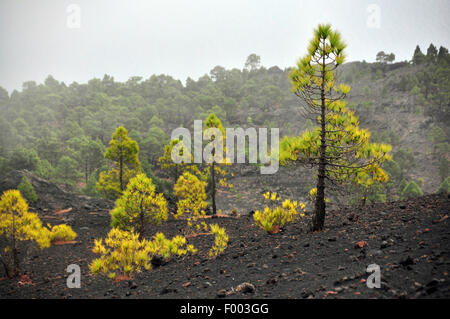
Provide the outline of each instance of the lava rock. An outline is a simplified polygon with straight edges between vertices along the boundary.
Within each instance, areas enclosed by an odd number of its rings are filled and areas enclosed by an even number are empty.
[[[399,262],[399,264],[403,266],[404,267],[406,267],[414,264],[414,260],[409,256],[407,258]]]
[[[236,287],[235,290],[236,292],[240,292],[245,294],[250,293],[254,293],[256,290],[255,286],[253,284],[246,282],[244,282]]]
[[[217,292],[217,297],[222,298],[223,298],[227,296],[227,291],[224,289],[222,289]]]
[[[154,256],[151,261],[152,266],[155,268],[159,267],[166,264],[166,263],[162,257],[160,256]]]

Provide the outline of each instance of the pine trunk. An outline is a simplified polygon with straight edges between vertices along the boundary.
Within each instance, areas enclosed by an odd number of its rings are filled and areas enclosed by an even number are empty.
[[[120,189],[123,193],[124,188],[123,185],[123,157],[121,154],[120,158],[120,162],[119,173],[120,185]]]
[[[323,52],[322,76],[321,97],[321,136],[320,155],[318,172],[317,193],[315,207],[315,214],[312,221],[312,231],[319,231],[323,229],[324,225],[326,208],[325,197],[325,189],[326,167],[326,131],[325,118],[326,114],[325,105],[325,66],[326,68],[325,59],[325,52]]]
[[[317,194],[315,206],[315,214],[313,218],[312,225],[312,231],[318,231],[322,230],[324,226],[325,216],[326,205],[325,200],[325,164],[321,163],[319,166],[319,170],[317,188]]]
[[[13,277],[17,275],[20,271],[19,264],[17,246],[16,248],[15,225],[15,211],[13,211],[12,216],[12,248],[12,252],[13,266],[12,270],[9,274],[10,277]]]
[[[212,188],[211,194],[212,198],[212,202],[213,216],[215,216],[217,215],[216,206],[216,201],[215,197],[216,193],[215,176],[215,172],[214,165],[215,167],[215,162],[213,162],[211,166],[211,170]]]
[[[144,239],[145,229],[145,218],[143,208],[143,199],[141,199],[140,205],[139,222],[139,226],[138,235],[140,240],[142,240]]]

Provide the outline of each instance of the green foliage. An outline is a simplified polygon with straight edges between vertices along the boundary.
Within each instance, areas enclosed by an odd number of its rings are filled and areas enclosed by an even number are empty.
[[[120,126],[116,130],[112,136],[110,143],[110,147],[106,151],[104,155],[106,159],[108,159],[114,162],[119,164],[126,165],[130,168],[136,169],[140,167],[140,163],[138,158],[139,148],[137,142],[128,137],[128,131],[124,127]]]
[[[427,50],[426,58],[428,62],[435,63],[439,62],[438,61],[438,51],[436,47],[431,43]]]
[[[310,119],[306,119],[304,126],[304,129],[307,130],[312,130],[314,127],[314,125]]]
[[[214,258],[223,253],[227,246],[229,239],[229,238],[226,232],[225,228],[219,226],[219,225],[215,224],[211,224],[210,226],[211,234],[213,234],[215,238],[214,243],[212,247],[209,252],[209,256]]]
[[[389,160],[383,163],[383,168],[384,170],[387,174],[389,178],[389,182],[390,181],[397,183],[402,180],[403,174],[401,167],[398,164],[398,163],[393,160]]]
[[[139,235],[133,232],[124,231],[114,227],[108,234],[108,237],[104,239],[96,239],[93,252],[102,255],[98,258],[93,260],[89,266],[90,270],[94,275],[99,274],[108,274],[109,278],[119,280],[118,275],[123,279],[130,278],[134,273],[142,271],[142,269],[151,270],[151,261],[154,256],[161,256],[166,259],[172,256],[182,256],[188,253],[195,253],[196,249],[191,245],[186,246],[186,239],[181,236],[177,236],[170,240],[165,237],[163,233],[157,233],[151,242],[145,239],[141,239]]]
[[[28,202],[32,202],[33,203],[37,201],[39,199],[38,198],[34,189],[29,179],[25,176],[23,176],[21,182],[18,186],[18,189]]]
[[[269,233],[276,233],[286,225],[284,224],[291,223],[300,216],[303,217],[305,210],[305,204],[294,201],[292,202],[288,199],[283,201],[282,205],[275,206],[276,203],[280,201],[280,198],[275,191],[275,193],[268,192],[262,195],[268,203],[269,201],[269,206],[266,206],[262,212],[258,210],[254,213],[253,217],[256,225],[264,230]],[[301,213],[297,212],[299,207],[302,211]]]
[[[250,71],[253,71],[257,70],[260,66],[260,60],[261,62],[260,56],[259,56],[255,54],[250,54],[247,58],[245,65],[245,68]]]
[[[101,169],[97,169],[92,172],[92,173],[88,178],[88,180],[85,187],[82,189],[82,193],[85,195],[92,197],[101,197],[101,195],[97,190],[96,186],[99,179],[99,174],[100,176]]]
[[[121,196],[123,192],[120,187],[120,172],[117,168],[112,168],[108,171],[104,171],[100,172],[98,179],[96,183],[96,191],[104,197],[108,199],[114,200]],[[124,166],[122,173],[122,179],[127,183],[131,178],[135,176],[136,172],[134,170],[130,170]]]
[[[54,180],[54,176],[56,176],[56,168],[52,166],[50,162],[44,159],[45,160],[40,160],[38,165],[36,169],[34,171],[35,174],[40,177],[49,180]]]
[[[442,142],[444,143],[439,143],[435,145],[436,153],[436,154],[438,157],[447,156],[450,154],[450,144],[447,142]]]
[[[48,224],[50,233],[49,234],[50,242],[63,241],[70,241],[76,238],[76,234],[72,229],[71,227],[65,224],[61,224],[52,227]]]
[[[38,155],[35,150],[20,147],[15,149],[9,154],[7,162],[5,164],[6,170],[10,170],[25,169],[31,171],[33,171],[38,168],[40,159]]]
[[[111,226],[126,230],[137,230],[142,239],[148,224],[159,224],[163,221],[167,220],[168,216],[167,203],[162,194],[155,193],[155,187],[150,179],[143,174],[138,174],[130,180],[126,188],[121,197],[116,200],[114,209],[110,212],[112,217]]]
[[[41,248],[46,248],[50,246],[50,240],[48,236],[44,236],[42,223],[37,214],[29,212],[27,203],[18,190],[6,190],[0,198],[0,235],[9,236],[14,236],[16,241],[22,241],[31,240],[36,241]]]
[[[85,183],[88,183],[89,176],[91,176],[94,171],[102,166],[104,162],[104,157],[105,147],[99,139],[95,140],[89,139],[91,138],[84,137],[80,142],[78,146],[78,152],[77,154],[78,160],[81,165],[84,172],[85,179]]]
[[[442,143],[447,141],[447,137],[445,132],[444,132],[442,128],[437,125],[432,125],[434,126],[430,129],[429,136],[430,141],[434,144],[437,144]]]
[[[207,182],[200,181],[195,175],[185,172],[178,180],[174,187],[174,193],[178,200],[177,203],[177,213],[173,216],[177,219],[185,215],[189,228],[194,226],[198,232],[202,227],[207,231],[207,226],[204,222],[198,223],[198,220],[206,214],[204,210],[207,207],[205,187]]]
[[[94,172],[105,171],[104,164],[111,165],[106,170],[117,169],[115,162],[102,158],[109,140],[117,127],[124,126],[130,131],[129,137],[139,142],[139,157],[143,167],[146,160],[157,173],[159,168],[157,160],[163,153],[171,129],[183,123],[185,127],[191,127],[193,120],[203,118],[214,112],[224,123],[229,122],[231,126],[239,126],[271,124],[284,125],[274,121],[263,109],[273,110],[279,107],[283,111],[296,103],[293,95],[289,93],[289,75],[291,68],[281,69],[277,67],[266,68],[261,65],[261,58],[253,54],[247,61],[245,69],[228,69],[218,66],[197,80],[187,79],[186,84],[167,75],[152,75],[147,78],[133,77],[124,82],[119,82],[109,75],[83,83],[66,84],[49,76],[43,84],[32,81],[24,83],[23,88],[10,94],[0,87],[0,175],[15,169],[27,169],[41,177],[68,186],[70,190],[92,194],[99,193],[92,189],[90,178]],[[345,83],[350,82],[364,86],[373,74],[379,76],[402,66],[401,77],[393,76],[385,83],[382,95],[388,94],[391,88],[409,92],[414,89],[416,93],[415,101],[408,109],[413,113],[419,104],[425,116],[431,116],[443,129],[449,118],[449,51],[442,46],[438,50],[430,44],[423,64],[411,66],[399,63],[358,63],[347,64],[343,71]],[[120,195],[122,189],[108,183],[115,183],[120,175],[113,171],[109,176],[102,176],[107,183],[100,194],[115,199]],[[75,161],[77,174],[67,178],[57,170],[58,163],[64,155]],[[355,101],[355,109],[349,106],[352,111],[360,112],[362,121],[373,115],[357,109],[357,104],[374,113],[380,111],[368,101]],[[378,91],[370,85],[374,97]],[[378,141],[374,142],[395,143],[384,139]],[[155,187],[159,187],[156,179],[152,177]],[[137,173],[131,173],[134,169],[128,168],[131,177]],[[395,95],[394,99],[400,102],[401,98]],[[292,121],[294,134],[297,127]],[[419,103],[419,99],[424,99],[425,103]],[[387,105],[392,105],[391,101],[385,101]]]
[[[424,183],[424,179],[420,177],[417,179],[417,184],[422,188]]]
[[[376,61],[382,63],[390,63],[394,62],[395,58],[395,54],[393,53],[388,54],[383,51],[381,51],[377,53],[376,57]]]
[[[398,145],[400,141],[400,137],[395,131],[391,130],[384,130],[380,133],[376,131],[372,136],[372,140],[377,143],[386,143],[394,145]]]
[[[448,142],[447,135],[441,127],[435,125],[430,129],[429,136],[429,140],[432,142],[434,155],[439,159],[439,171],[442,182],[449,174],[449,162],[448,157],[450,153],[450,145]]]
[[[5,238],[6,246],[0,248],[0,257],[6,272],[9,277],[15,276],[19,273],[18,246],[18,242],[30,241],[35,242],[41,249],[48,248],[54,240],[72,240],[77,236],[70,227],[64,224],[47,228],[43,226],[41,221],[37,214],[29,212],[27,202],[22,196],[19,190],[6,190],[0,198],[0,237]]]
[[[430,115],[438,122],[446,123],[450,117],[450,113],[447,106],[450,100],[449,79],[450,81],[450,62],[448,50],[441,46],[438,54],[435,46],[431,44],[427,51],[427,56],[423,54],[418,46],[416,47],[412,61],[414,65],[419,66],[417,72],[405,74],[400,77],[400,81],[395,85],[402,91],[410,91],[415,97],[416,104],[420,104],[422,110],[425,115]]]
[[[401,148],[396,152],[395,152],[393,157],[394,161],[396,161],[401,168],[404,174],[407,174],[410,170],[416,166],[415,159],[411,149],[405,150],[407,149]]]
[[[423,108],[421,106],[417,106],[416,109],[416,114],[418,115],[422,115],[423,113]]]
[[[400,194],[401,194],[408,184],[408,181],[406,179],[402,179],[400,183],[399,182],[398,190]]]
[[[163,153],[165,144],[168,142],[168,138],[164,131],[159,127],[151,127],[148,131],[145,137],[142,142],[141,147],[141,155],[148,159],[152,164],[156,164],[159,157]]]
[[[436,193],[446,193],[450,192],[450,177],[448,177],[440,184],[439,188],[436,191]]]
[[[307,54],[299,60],[291,72],[290,77],[293,92],[304,101],[306,105],[305,110],[310,118],[315,118],[317,127],[304,132],[301,136],[284,137],[280,144],[280,164],[285,165],[293,162],[317,167],[317,186],[316,211],[313,220],[313,230],[321,230],[324,224],[325,214],[325,179],[337,184],[352,182],[368,187],[376,181],[383,182],[387,181],[387,176],[379,165],[390,158],[391,145],[370,143],[370,134],[367,130],[359,128],[359,121],[354,112],[347,108],[346,103],[344,99],[350,91],[350,87],[342,83],[338,85],[336,69],[345,61],[344,45],[338,32],[332,30],[330,25],[319,25],[314,32],[314,36],[309,45]]]
[[[164,126],[164,121],[161,119],[156,115],[154,115],[151,119],[149,124],[151,128],[163,128]]]
[[[97,190],[109,198],[116,198],[122,193],[130,179],[141,171],[141,165],[138,157],[139,147],[136,141],[128,137],[128,131],[123,127],[118,127],[112,136],[110,143],[110,147],[106,149],[105,158],[111,160],[114,166],[107,172],[101,172],[97,186]]]
[[[449,160],[445,157],[442,157],[440,161],[439,169],[439,173],[441,178],[442,183],[449,175],[449,168],[450,164]]]
[[[425,56],[422,52],[419,46],[417,45],[415,49],[414,54],[412,59],[413,63],[417,65],[422,63],[425,62]]]
[[[76,160],[67,156],[62,156],[59,160],[56,168],[55,175],[57,181],[69,187],[73,187],[78,179],[81,175],[77,168],[78,164]]]
[[[397,86],[400,90],[405,92],[407,91],[411,91],[418,83],[418,79],[410,74],[407,74],[405,75],[400,76],[400,80],[397,84]]]
[[[416,197],[420,196],[424,196],[423,195],[421,188],[413,181],[412,181],[408,183],[401,193],[401,198],[404,199]]]
[[[386,202],[386,198],[387,199],[385,186],[384,184],[379,182],[375,182],[369,189],[366,195],[367,204],[368,203]]]
[[[214,148],[210,154],[211,158],[210,158],[202,175],[204,180],[208,180],[209,184],[208,187],[210,196],[212,201],[212,205],[213,215],[217,215],[216,200],[216,196],[218,185],[232,187],[227,182],[226,176],[227,174],[225,167],[230,164],[227,159],[224,155],[227,151],[225,146],[226,144],[226,138],[225,129],[222,124],[221,120],[213,113],[210,113],[205,122],[205,130],[213,128],[217,129],[221,132],[222,136],[223,154],[216,154],[216,149]],[[219,137],[213,136],[208,137],[213,141]],[[215,156],[218,156],[222,158],[221,160],[217,160]]]
[[[145,160],[143,161],[142,162],[142,169],[145,174],[146,175],[151,179],[155,186],[155,191],[158,193],[163,193],[165,198],[171,198],[173,195],[173,185],[170,181],[166,179],[160,178],[154,174],[151,164]]]
[[[175,181],[186,171],[191,172],[197,175],[202,175],[195,164],[191,164],[193,161],[193,157],[190,151],[184,144],[181,140],[177,139],[173,139],[164,148],[164,152],[162,156],[158,159],[158,163],[159,163],[162,169],[166,170],[169,176]],[[180,162],[178,163],[174,162],[172,158],[172,154],[179,156]]]

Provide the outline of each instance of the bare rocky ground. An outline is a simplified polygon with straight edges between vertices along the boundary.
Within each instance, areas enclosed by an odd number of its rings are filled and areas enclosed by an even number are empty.
[[[224,253],[215,259],[208,258],[207,254],[213,242],[212,236],[199,236],[188,240],[200,250],[197,255],[174,259],[155,266],[152,270],[136,274],[130,281],[114,282],[104,277],[95,277],[89,274],[88,265],[97,256],[91,252],[95,238],[104,237],[109,230],[111,202],[72,195],[43,180],[31,178],[41,200],[34,207],[44,222],[54,224],[65,222],[72,226],[79,236],[74,244],[54,246],[42,251],[28,247],[22,254],[22,269],[31,281],[25,281],[20,278],[6,279],[0,269],[0,298],[227,298],[450,298],[450,288],[448,274],[450,270],[450,232],[448,216],[450,212],[450,194],[430,195],[406,201],[371,205],[361,209],[348,207],[328,212],[325,231],[308,233],[309,215],[275,235],[269,235],[255,225],[251,216],[241,208],[238,217],[216,218],[209,221],[225,226],[231,240]],[[181,232],[186,222],[170,218],[167,222],[149,230],[148,237],[160,231],[171,237]],[[78,264],[81,268],[81,289],[70,289],[66,287],[67,267],[71,264]],[[371,275],[365,271],[370,264],[378,264],[381,269],[381,289],[369,289],[364,281]],[[0,181],[0,191],[4,190],[21,177],[19,173],[17,178],[10,176]],[[250,283],[242,290],[236,289],[241,283]],[[255,205],[259,204],[256,193],[254,201]],[[250,203],[252,195],[246,194]]]

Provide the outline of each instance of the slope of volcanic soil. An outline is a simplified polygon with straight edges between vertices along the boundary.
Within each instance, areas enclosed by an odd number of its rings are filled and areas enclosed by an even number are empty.
[[[407,201],[372,205],[362,209],[348,208],[328,213],[325,231],[314,233],[308,233],[309,215],[275,235],[269,235],[254,225],[252,216],[247,215],[209,219],[208,222],[217,223],[226,228],[230,238],[229,244],[224,253],[215,259],[206,257],[214,239],[209,234],[188,239],[200,250],[197,255],[173,259],[154,266],[152,270],[136,274],[131,280],[115,282],[101,276],[95,277],[89,274],[88,265],[96,256],[92,251],[94,239],[104,237],[109,230],[111,203],[98,200],[90,202],[88,198],[74,196],[71,203],[67,202],[58,210],[43,207],[44,201],[36,210],[44,222],[54,224],[65,222],[72,226],[78,235],[76,243],[54,246],[41,251],[29,248],[22,253],[22,270],[28,276],[6,280],[2,268],[0,272],[0,298],[400,298],[450,298],[448,274],[450,267],[449,251],[450,247],[449,209],[450,205],[449,194],[425,196]],[[168,222],[150,228],[148,237],[162,231],[168,238],[178,234],[185,228],[185,221],[169,218]],[[364,281],[371,275],[365,271],[370,263],[381,266],[381,289],[369,289]],[[81,288],[67,289],[66,279],[69,274],[65,270],[70,263],[81,266]],[[241,290],[236,288],[243,283],[250,283]]]

